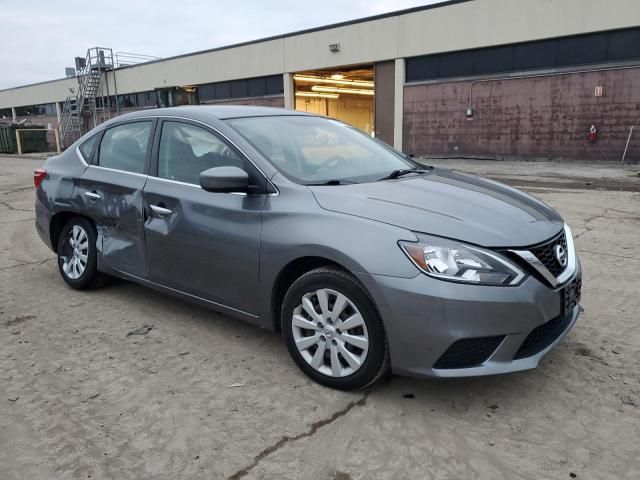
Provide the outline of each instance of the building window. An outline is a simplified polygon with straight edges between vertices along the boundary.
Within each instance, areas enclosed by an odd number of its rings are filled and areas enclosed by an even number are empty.
[[[136,99],[138,107],[154,107],[156,104],[156,96],[154,91],[147,91],[149,92],[144,92],[136,94]]]
[[[231,82],[231,94],[232,98],[244,98],[248,97],[248,81],[244,80],[238,80]]]
[[[608,38],[607,34],[598,34],[562,39],[557,41],[556,60],[556,66],[564,66],[585,65],[597,63],[603,63],[607,61],[607,42]]]
[[[226,99],[231,98],[231,82],[222,82],[215,85],[215,99]]]
[[[258,97],[269,95],[280,95],[284,93],[283,75],[273,75],[271,76],[259,77],[200,85],[198,89],[200,100],[204,102],[208,101]]]
[[[41,104],[28,106],[16,107],[16,116],[19,117],[42,116],[52,117],[57,115],[55,103],[50,103],[46,104]]]
[[[133,108],[137,106],[137,103],[136,94],[127,94],[123,95],[118,95],[118,104],[120,108]]]
[[[154,91],[146,91],[148,92],[132,93],[128,94],[118,95],[118,106],[121,108],[151,107],[156,106],[156,96]]]
[[[609,59],[613,61],[620,60],[624,60],[632,58],[640,58],[640,40],[638,30],[627,30],[609,33],[608,52]]]
[[[271,95],[284,94],[284,81],[282,75],[275,75],[266,77],[266,91],[267,95]]]
[[[7,120],[12,118],[13,117],[12,110],[11,108],[3,108],[5,109],[0,109],[0,120],[3,119]]]
[[[415,57],[406,59],[406,82],[412,82],[449,78],[514,72],[538,69],[551,69],[640,59],[640,28],[590,34],[503,46],[477,49]]]
[[[513,68],[515,71],[522,70],[527,70],[544,68],[550,65],[556,65],[556,40],[544,40],[546,41],[532,42],[513,46],[514,58],[514,64]]]

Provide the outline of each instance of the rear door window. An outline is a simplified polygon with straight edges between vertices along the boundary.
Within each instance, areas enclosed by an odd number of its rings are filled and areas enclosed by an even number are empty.
[[[152,123],[151,121],[129,123],[113,127],[106,130],[100,144],[98,162],[99,166],[134,173],[145,173],[145,162],[149,146]]]

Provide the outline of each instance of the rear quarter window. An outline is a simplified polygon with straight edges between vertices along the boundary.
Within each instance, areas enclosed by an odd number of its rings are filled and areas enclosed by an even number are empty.
[[[91,163],[92,158],[99,138],[99,133],[91,137],[80,145],[79,149],[82,156],[86,163]]]

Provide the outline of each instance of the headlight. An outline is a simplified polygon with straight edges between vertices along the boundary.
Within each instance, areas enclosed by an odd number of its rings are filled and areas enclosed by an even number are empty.
[[[418,243],[403,241],[398,243],[412,261],[423,273],[436,278],[452,281],[466,283],[503,286],[517,285],[526,274],[510,261],[495,252],[464,244],[456,241],[435,237],[417,234],[419,238]]]

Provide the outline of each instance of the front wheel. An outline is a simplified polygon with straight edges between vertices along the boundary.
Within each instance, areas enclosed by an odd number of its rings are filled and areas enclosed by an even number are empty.
[[[331,267],[321,267],[306,273],[293,283],[285,296],[282,311],[282,326],[288,349],[294,361],[310,378],[326,386],[343,390],[362,389],[373,383],[388,370],[389,358],[387,341],[383,326],[372,299],[366,290],[355,277],[345,271]]]
[[[98,272],[97,266],[96,232],[92,223],[83,217],[74,217],[65,224],[59,238],[57,247],[58,265],[61,276],[68,285],[75,289],[95,288],[103,285],[109,277],[105,273]]]

